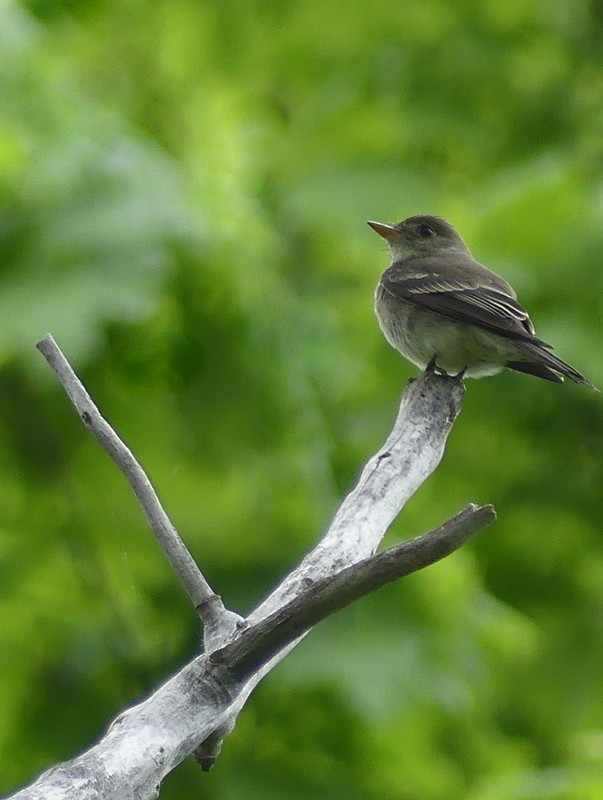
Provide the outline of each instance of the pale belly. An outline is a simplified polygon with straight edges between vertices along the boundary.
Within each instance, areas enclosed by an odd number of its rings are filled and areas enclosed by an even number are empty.
[[[380,327],[387,341],[407,359],[423,370],[435,355],[437,366],[453,376],[466,368],[466,376],[477,378],[496,374],[501,371],[507,361],[518,359],[518,353],[511,341],[474,326],[456,322],[434,312],[422,309],[410,303],[381,296],[376,312]]]

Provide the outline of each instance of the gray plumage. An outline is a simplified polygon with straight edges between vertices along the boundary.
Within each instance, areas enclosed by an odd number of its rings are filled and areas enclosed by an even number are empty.
[[[517,301],[515,292],[505,280],[476,261],[456,230],[442,218],[433,216],[413,216],[393,226],[369,221],[370,226],[387,241],[392,255],[392,264],[382,275],[376,290],[375,309],[380,326],[389,343],[422,370],[431,362],[450,375],[463,372],[467,377],[481,377],[498,373],[505,367],[555,382],[562,382],[563,376],[588,387],[595,388],[584,376],[553,353],[551,345],[538,338],[528,314]]]

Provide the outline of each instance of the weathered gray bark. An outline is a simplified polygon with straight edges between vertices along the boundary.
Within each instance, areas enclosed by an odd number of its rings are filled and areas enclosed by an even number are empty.
[[[194,751],[205,769],[209,768],[218,754],[222,738],[231,729],[250,692],[316,622],[380,586],[444,557],[494,518],[492,507],[470,506],[436,530],[379,554],[373,555],[387,529],[406,502],[440,462],[448,433],[461,407],[463,388],[458,380],[428,372],[406,387],[394,427],[384,446],[367,463],[354,490],[345,499],[322,540],[245,620],[227,610],[209,587],[160,506],[150,482],[129,451],[99,413],[51,338],[47,337],[38,345],[50,362],[86,424],[116,460],[133,487],[156,536],[157,518],[165,550],[205,623],[205,653],[194,658],[147,699],[120,714],[97,744],[81,755],[44,773],[33,784],[10,796],[16,800],[82,800],[102,798],[124,800],[158,797],[162,778]],[[173,550],[184,567],[184,575],[169,554]]]

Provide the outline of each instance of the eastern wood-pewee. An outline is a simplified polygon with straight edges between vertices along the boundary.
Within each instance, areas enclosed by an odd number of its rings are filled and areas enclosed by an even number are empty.
[[[559,383],[565,376],[578,383],[596,389],[582,374],[553,354],[551,346],[537,337],[528,314],[516,300],[516,293],[506,281],[476,261],[460,236],[448,222],[437,216],[412,216],[395,225],[372,222],[367,223],[387,241],[393,261],[381,277],[375,293],[375,308],[380,327],[389,343],[411,362],[423,369],[429,364],[447,373],[477,378],[498,373],[505,367]]]

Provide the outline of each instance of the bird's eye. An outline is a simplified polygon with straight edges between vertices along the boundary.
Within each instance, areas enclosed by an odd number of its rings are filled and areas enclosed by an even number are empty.
[[[431,226],[424,224],[419,227],[419,233],[422,238],[428,238],[435,235],[435,230]]]

